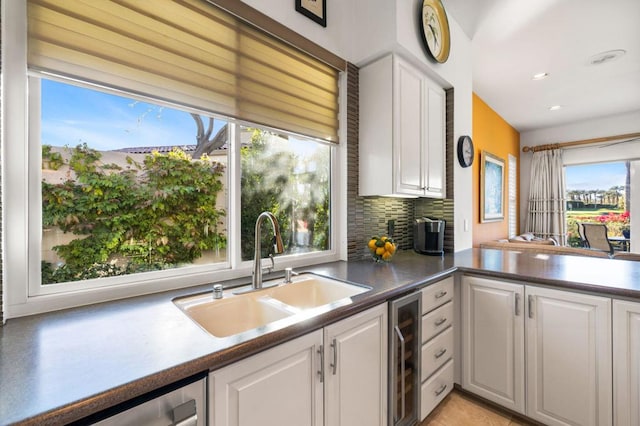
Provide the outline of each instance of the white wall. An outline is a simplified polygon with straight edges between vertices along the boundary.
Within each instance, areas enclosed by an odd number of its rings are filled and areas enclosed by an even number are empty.
[[[454,87],[454,142],[462,135],[470,135],[472,128],[472,68],[471,41],[450,14],[448,18],[451,32],[451,53],[446,64],[438,64],[429,59],[421,43],[421,35],[418,23],[421,0],[345,0],[329,1],[327,5],[327,25],[325,29],[296,11],[292,0],[242,0],[248,4],[330,51],[359,66],[363,65],[391,51],[398,52],[421,68],[445,88]],[[469,195],[472,191],[472,177],[470,168],[464,169],[455,164],[454,172],[455,200],[455,251],[472,247],[471,223],[472,201]]]
[[[640,110],[635,112],[577,122],[566,125],[520,133],[520,147],[588,139],[640,132]],[[587,146],[565,150],[564,157],[565,164],[570,165],[631,160],[640,160],[640,141],[614,145],[606,147],[598,146]],[[521,153],[521,173],[520,177],[521,199],[520,214],[523,228],[526,220],[529,191],[531,153]],[[632,207],[632,211],[640,212],[640,173],[635,173],[632,169]],[[640,216],[632,214],[631,228],[640,229]],[[636,232],[632,247],[634,251],[640,251],[640,235]],[[640,170],[640,165],[635,168]]]

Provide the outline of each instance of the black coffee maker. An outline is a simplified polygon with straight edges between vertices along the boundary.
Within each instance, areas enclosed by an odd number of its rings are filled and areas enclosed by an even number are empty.
[[[440,256],[444,254],[444,242],[445,220],[439,219],[433,219],[426,217],[415,219],[413,227],[414,245],[414,250],[419,253],[429,255],[435,255]]]

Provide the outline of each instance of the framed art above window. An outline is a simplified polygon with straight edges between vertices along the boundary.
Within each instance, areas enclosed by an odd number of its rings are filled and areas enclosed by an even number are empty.
[[[296,10],[324,27],[328,26],[327,25],[326,12],[326,0],[296,0]]]

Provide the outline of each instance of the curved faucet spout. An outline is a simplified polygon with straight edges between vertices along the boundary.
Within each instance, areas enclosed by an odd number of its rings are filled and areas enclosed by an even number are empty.
[[[254,259],[252,283],[252,289],[258,289],[262,288],[261,239],[261,226],[264,220],[268,219],[271,223],[274,235],[274,254],[281,254],[284,250],[278,222],[276,218],[272,213],[265,211],[259,215],[256,221],[255,229],[254,252]]]

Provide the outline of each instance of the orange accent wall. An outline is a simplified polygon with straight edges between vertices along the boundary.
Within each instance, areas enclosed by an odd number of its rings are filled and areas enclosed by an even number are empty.
[[[511,154],[517,158],[517,193],[518,199],[516,203],[517,209],[516,217],[519,223],[519,201],[520,190],[519,186],[520,162],[520,134],[479,97],[473,92],[472,109],[473,116],[472,123],[472,139],[474,143],[475,157],[472,165],[473,181],[473,246],[477,247],[482,242],[508,237],[508,155]],[[481,155],[484,150],[503,159],[505,164],[504,212],[505,216],[503,220],[495,222],[480,223],[480,197]],[[518,222],[517,229],[521,226]]]

